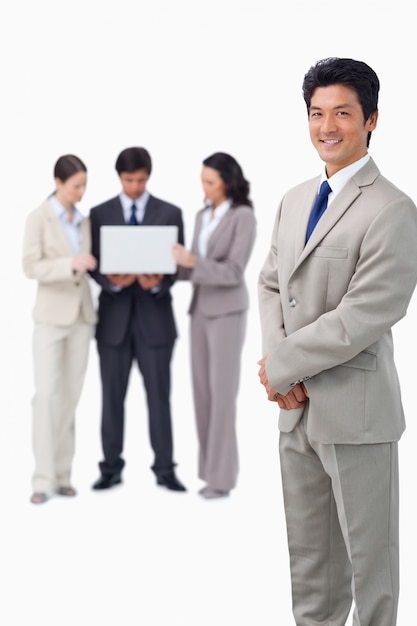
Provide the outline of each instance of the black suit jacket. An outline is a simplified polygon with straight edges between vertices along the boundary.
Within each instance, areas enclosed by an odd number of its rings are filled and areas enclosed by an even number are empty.
[[[172,307],[172,300],[170,289],[175,280],[175,276],[167,275],[162,280],[158,294],[143,290],[136,281],[133,285],[117,292],[112,289],[109,280],[96,269],[90,274],[101,287],[99,298],[98,321],[96,332],[97,341],[117,347],[123,340],[131,324],[138,324],[148,345],[156,347],[173,343],[178,336]],[[91,209],[90,214],[92,233],[92,253],[96,258],[100,268],[100,229],[102,225],[125,225],[123,211],[119,195]],[[143,225],[178,225],[178,241],[184,244],[184,230],[182,212],[180,208],[151,195],[146,206]]]

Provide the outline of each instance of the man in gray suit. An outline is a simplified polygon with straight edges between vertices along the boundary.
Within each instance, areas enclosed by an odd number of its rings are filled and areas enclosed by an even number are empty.
[[[405,315],[417,281],[417,208],[411,199],[381,175],[368,150],[371,134],[377,126],[379,79],[367,64],[350,59],[329,58],[318,62],[304,76],[303,93],[307,108],[311,141],[325,164],[324,173],[287,191],[278,208],[269,251],[259,277],[259,304],[264,356],[259,360],[259,376],[269,400],[279,403],[280,457],[292,581],[293,612],[297,626],[327,625],[344,626],[354,599],[354,624],[358,626],[395,626],[399,587],[398,441],[405,427],[398,377],[393,356],[392,326]],[[327,181],[327,207],[312,221],[312,206],[323,181]]]

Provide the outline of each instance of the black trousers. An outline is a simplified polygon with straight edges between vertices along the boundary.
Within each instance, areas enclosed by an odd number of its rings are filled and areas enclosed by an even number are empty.
[[[121,345],[111,346],[98,341],[97,345],[99,354],[102,389],[102,410],[101,433],[104,460],[98,464],[103,475],[110,475],[121,472],[125,463],[122,457],[124,437],[125,412],[124,407],[132,363],[136,360],[143,379],[147,398],[149,436],[154,455],[154,463],[151,468],[157,476],[171,472],[175,465],[173,458],[173,443],[170,401],[170,367],[174,343],[156,347],[147,345],[138,327],[133,325]]]

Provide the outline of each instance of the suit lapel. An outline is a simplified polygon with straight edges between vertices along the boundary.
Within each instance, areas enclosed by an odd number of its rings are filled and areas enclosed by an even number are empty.
[[[49,202],[46,202],[44,206],[47,220],[50,232],[54,241],[58,243],[57,247],[66,251],[72,256],[73,253],[71,246],[66,236],[63,228],[53,208]]]
[[[320,219],[305,247],[305,251],[307,254],[320,243],[324,236],[328,233],[361,193],[360,189],[353,179],[350,179],[343,188],[328,208]]]
[[[194,254],[198,256],[199,254],[199,237],[201,230],[203,214],[204,210],[200,210],[197,215],[196,220],[193,238],[192,246],[191,250]]]
[[[152,195],[150,195],[146,204],[143,219],[141,223],[143,225],[153,225],[154,223],[154,215],[153,210],[155,203],[155,201]]]
[[[230,230],[232,226],[233,222],[234,213],[235,209],[229,209],[225,214],[217,225],[215,229],[212,233],[207,243],[207,256],[212,257],[216,249],[217,244],[221,242],[223,238],[230,240]]]
[[[124,214],[122,204],[118,195],[114,200],[110,206],[111,212],[109,223],[116,225],[125,225],[126,223],[124,218]]]
[[[310,214],[317,192],[319,182],[319,178],[314,179],[311,184],[306,189],[304,197],[300,199],[300,203],[304,206],[296,236],[296,248],[298,255],[298,259],[294,268],[295,270],[315,248],[319,245],[322,240],[361,194],[361,187],[372,184],[379,174],[379,171],[371,157],[367,164],[362,168],[348,181],[323,215],[319,221],[306,245],[305,242],[305,235]]]
[[[320,176],[310,181],[310,182],[305,188],[302,194],[298,200],[299,204],[302,208],[300,212],[298,221],[294,224],[295,228],[295,250],[296,258],[300,262],[305,258],[306,238],[307,227],[311,211],[317,195],[318,186],[320,181]],[[314,233],[314,230],[313,232],[308,243],[310,243]],[[309,248],[311,251],[311,246]]]
[[[80,246],[81,252],[85,253],[89,253],[91,248],[90,229],[90,225],[89,220],[83,219],[80,224]]]

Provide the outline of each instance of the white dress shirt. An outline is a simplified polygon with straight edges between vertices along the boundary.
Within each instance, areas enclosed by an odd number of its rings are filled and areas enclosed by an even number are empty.
[[[68,240],[75,255],[80,254],[80,224],[83,218],[82,214],[78,210],[74,205],[73,208],[73,215],[72,222],[68,221],[68,212],[62,204],[61,204],[53,193],[48,199],[56,214],[62,226]]]
[[[320,182],[319,187],[324,180],[327,180],[332,190],[328,197],[328,202],[327,206],[329,206],[334,199],[342,189],[349,179],[367,163],[370,157],[368,153],[364,157],[344,168],[340,170],[328,179],[325,173],[322,176]]]
[[[143,221],[147,203],[149,198],[149,192],[145,190],[141,196],[135,200],[129,197],[122,191],[119,197],[122,205],[125,222],[128,224],[131,216],[131,208],[133,203],[137,206],[136,216],[137,222],[140,223]]]
[[[201,231],[200,231],[198,243],[199,253],[201,257],[205,258],[207,253],[207,244],[212,234],[225,214],[230,209],[232,202],[228,199],[223,202],[214,208],[211,204],[206,208],[203,214]]]

